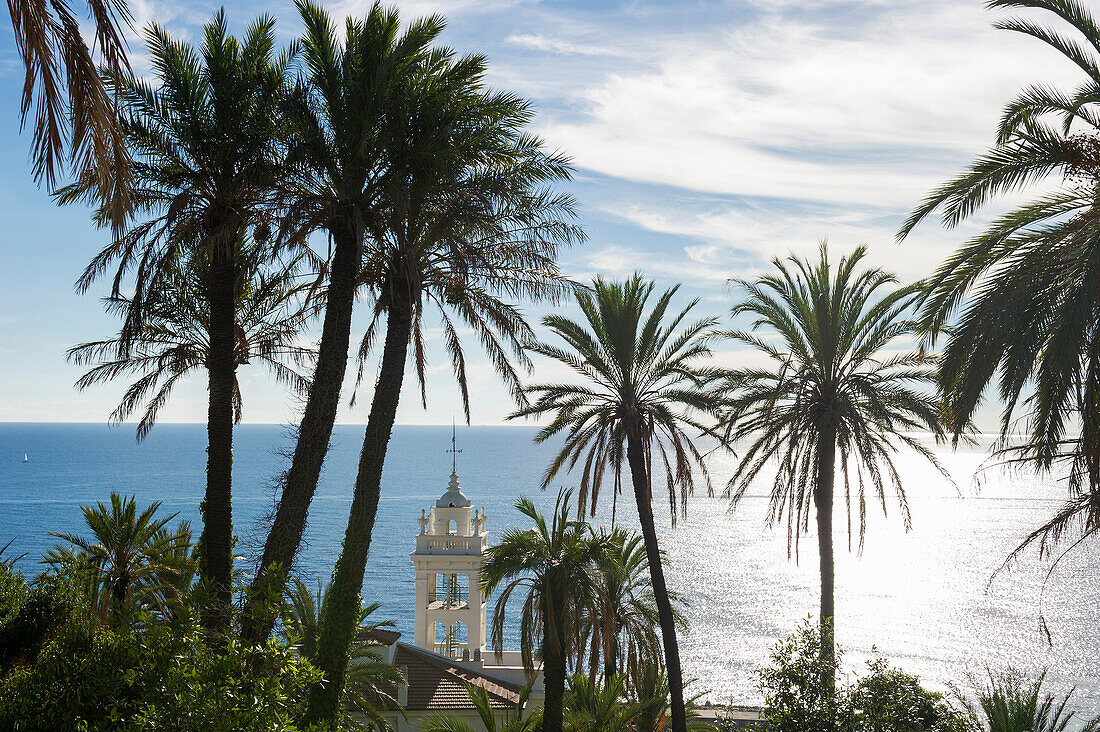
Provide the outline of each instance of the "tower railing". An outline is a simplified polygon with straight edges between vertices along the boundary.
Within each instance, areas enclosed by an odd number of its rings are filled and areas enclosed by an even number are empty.
[[[426,535],[417,536],[417,552],[425,552],[442,553],[447,552],[464,553],[472,551],[480,551],[484,545],[484,538],[479,536],[465,537]]]
[[[457,588],[438,588],[433,592],[429,593],[429,602],[440,602],[444,603],[444,607],[456,607],[468,603],[469,599],[469,592],[468,588],[459,587]]]
[[[468,650],[469,645],[464,642],[450,642],[434,643],[434,652],[439,655],[458,660],[463,658],[463,652]]]

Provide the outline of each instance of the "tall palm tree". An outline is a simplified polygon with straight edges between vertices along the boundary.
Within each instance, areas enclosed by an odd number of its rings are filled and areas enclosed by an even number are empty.
[[[369,639],[369,631],[394,627],[393,620],[372,621],[371,616],[380,609],[382,603],[374,602],[362,608],[357,624],[360,631],[349,652],[349,668],[347,678],[341,692],[341,700],[338,718],[341,728],[359,726],[357,718],[364,718],[372,725],[370,729],[386,729],[386,722],[382,714],[383,709],[396,707],[396,690],[407,682],[396,667],[386,662],[385,647]],[[326,592],[319,584],[315,593],[301,579],[295,578],[287,594],[288,610],[285,626],[288,633],[294,640],[301,655],[314,663],[317,656],[320,626],[320,612],[325,600]]]
[[[298,0],[297,6],[305,27],[300,50],[305,72],[289,109],[296,140],[289,153],[292,173],[283,185],[291,207],[278,239],[297,243],[316,230],[324,231],[331,243],[323,324],[315,369],[299,426],[291,464],[283,477],[279,504],[247,595],[241,634],[250,642],[260,642],[270,634],[287,577],[299,548],[336,417],[349,354],[352,313],[362,265],[364,241],[376,237],[381,218],[381,192],[390,177],[390,163],[383,148],[383,119],[410,81],[436,60],[429,47],[444,26],[437,15],[413,22],[401,33],[398,12],[375,3],[364,19],[348,18],[341,33],[319,6],[307,0]]]
[[[586,621],[582,635],[589,647],[589,672],[594,678],[598,664],[602,661],[605,682],[609,683],[620,673],[632,674],[645,661],[652,658],[662,667],[661,639],[658,633],[659,614],[652,588],[643,537],[620,528],[609,531],[601,527],[599,535],[608,548],[597,560],[597,578],[593,608],[585,616]],[[676,593],[669,592],[678,628],[684,630],[687,620],[677,606],[686,602]]]
[[[168,615],[172,605],[180,602],[178,577],[191,575],[192,567],[190,526],[182,521],[174,530],[167,527],[177,514],[156,517],[161,504],[155,501],[139,513],[133,497],[124,498],[112,491],[109,507],[100,501],[94,506],[80,506],[91,537],[50,532],[51,536],[64,540],[69,545],[56,547],[45,554],[43,561],[57,571],[70,574],[86,585],[93,608],[103,622],[124,622],[137,610],[152,609]]]
[[[816,262],[794,257],[772,260],[776,271],[752,281],[732,280],[746,295],[731,311],[732,317],[747,316],[753,321],[750,330],[732,330],[723,335],[764,355],[768,366],[732,370],[720,388],[727,402],[723,426],[727,441],[748,441],[727,487],[736,505],[766,465],[777,464],[768,511],[769,523],[787,520],[789,553],[809,525],[811,506],[816,514],[821,583],[820,626],[825,648],[832,648],[832,628],[835,621],[833,521],[836,470],[841,470],[851,549],[853,502],[858,516],[859,549],[863,546],[868,496],[887,513],[887,484],[894,490],[906,531],[912,525],[905,493],[892,456],[905,445],[943,471],[931,450],[909,431],[928,430],[939,438],[938,402],[926,387],[935,381],[930,358],[920,352],[900,350],[915,326],[905,315],[912,305],[915,287],[898,287],[896,277],[878,268],[858,269],[867,249],[860,246],[834,266],[823,243]]]
[[[513,361],[530,368],[522,346],[533,334],[512,299],[552,299],[565,290],[555,260],[558,247],[579,239],[571,196],[553,194],[545,186],[570,177],[567,162],[560,156],[545,153],[539,140],[524,131],[533,114],[527,102],[513,95],[484,89],[485,60],[478,56],[455,58],[445,54],[439,67],[421,77],[386,117],[387,139],[404,148],[390,153],[391,161],[408,160],[407,173],[386,187],[383,234],[367,248],[362,280],[375,297],[374,315],[359,355],[365,360],[384,317],[384,343],[363,443],[349,520],[323,617],[322,646],[319,664],[330,684],[315,687],[310,719],[331,716],[334,695],[343,673],[347,645],[354,633],[364,574],[380,493],[383,464],[396,415],[410,347],[422,397],[425,401],[424,311],[433,309],[442,325],[447,352],[469,417],[465,356],[457,322],[474,331],[500,377],[520,399],[519,379]]]
[[[586,522],[570,517],[571,490],[563,490],[558,494],[553,515],[549,521],[528,498],[521,498],[514,506],[534,523],[530,530],[510,529],[503,533],[498,543],[488,549],[481,573],[482,590],[488,595],[502,588],[495,604],[491,635],[493,645],[498,653],[502,649],[507,605],[514,594],[524,592],[520,623],[522,662],[529,675],[533,673],[536,648],[542,661],[545,695],[542,732],[561,732],[563,725],[563,702],[568,658],[576,652],[579,639],[578,617],[591,606],[594,587],[593,566],[599,554],[607,548],[604,541],[590,533]]]
[[[237,287],[240,281],[235,270],[236,247],[249,227],[265,228],[276,202],[273,192],[284,155],[281,150],[285,130],[280,111],[285,94],[289,56],[275,57],[274,19],[260,16],[240,40],[228,35],[224,10],[205,26],[201,50],[171,38],[163,28],[154,24],[145,32],[156,84],[127,74],[109,77],[110,90],[120,99],[120,125],[133,154],[134,187],[131,198],[134,216],[145,219],[121,233],[91,261],[77,284],[84,291],[112,264],[117,265],[111,294],[118,297],[123,278],[133,270],[135,291],[128,304],[119,343],[126,350],[144,327],[146,308],[169,283],[178,262],[195,252],[208,259],[208,450],[206,495],[203,503],[202,574],[212,590],[204,621],[211,631],[225,631],[232,617],[232,528],[231,491]],[[99,203],[98,221],[108,221],[108,206],[94,180],[83,178],[59,193],[61,203],[83,200]]]
[[[96,187],[98,196],[108,203],[104,212],[118,234],[131,210],[129,198],[133,175],[125,137],[120,128],[116,114],[116,97],[104,83],[97,66],[102,66],[113,77],[129,72],[125,35],[131,28],[132,17],[124,0],[86,0],[88,14],[93,21],[94,39],[90,45],[81,32],[81,20],[68,0],[8,0],[17,51],[26,70],[20,108],[21,127],[25,126],[33,104],[32,172],[35,182],[51,188],[69,171]]]
[[[511,418],[552,416],[550,423],[535,435],[538,443],[565,432],[564,446],[546,471],[543,486],[548,485],[563,467],[571,471],[583,458],[579,502],[582,513],[590,500],[593,512],[607,468],[611,467],[617,494],[624,457],[629,466],[660,624],[672,697],[674,732],[686,732],[682,677],[676,633],[676,620],[664,575],[651,504],[655,463],[665,475],[673,526],[677,516],[677,501],[686,512],[687,498],[696,480],[693,469],[697,467],[710,489],[706,464],[686,429],[711,432],[700,420],[717,414],[721,402],[703,388],[717,373],[699,362],[711,354],[704,337],[716,321],[708,317],[684,326],[698,300],[669,317],[669,308],[678,286],[665,291],[647,313],[646,308],[654,287],[638,275],[620,284],[596,278],[591,290],[576,289],[576,300],[587,322],[577,322],[560,315],[546,316],[542,323],[565,343],[564,347],[534,341],[529,347],[532,352],[566,364],[583,378],[583,382],[526,386],[525,392],[536,397],[534,403],[514,413]]]
[[[79,391],[126,376],[137,376],[110,417],[122,422],[141,406],[145,408],[137,428],[138,440],[143,439],[154,425],[160,409],[166,404],[175,385],[197,369],[205,369],[210,359],[208,262],[200,256],[193,256],[185,262],[178,263],[161,290],[151,293],[144,307],[144,325],[127,343],[123,335],[77,345],[67,353],[70,361],[80,365],[95,364],[76,384]],[[238,274],[234,369],[258,360],[268,367],[277,380],[302,393],[308,388],[308,379],[296,370],[312,356],[312,351],[295,343],[311,313],[311,305],[305,295],[306,286],[296,280],[302,257],[272,265],[263,261],[261,248],[251,245],[238,249],[236,268]],[[108,313],[124,316],[133,305],[133,298],[120,294],[104,299]],[[243,396],[234,370],[233,398],[234,422],[242,418]]]
[[[906,221],[898,236],[903,240],[921,221],[938,211],[946,228],[957,226],[998,196],[1040,182],[1047,184],[1047,191],[996,219],[946,260],[929,280],[923,296],[920,325],[929,342],[944,341],[938,381],[944,401],[945,426],[958,438],[995,380],[1002,400],[1000,457],[1048,473],[1061,466],[1068,467],[1070,499],[1054,517],[1031,533],[1009,559],[1036,542],[1041,556],[1048,556],[1069,532],[1082,541],[1100,531],[1100,335],[1100,226],[1096,215],[1100,181],[1100,24],[1078,0],[995,0],[989,7],[1034,9],[1050,13],[1067,29],[1047,27],[1030,18],[1000,20],[995,26],[1032,37],[1054,48],[1084,72],[1082,86],[1067,92],[1042,83],[1028,87],[1005,106],[993,147],[975,160],[964,172],[932,192]],[[1028,434],[1025,444],[1009,446],[1011,434],[1022,427]]]

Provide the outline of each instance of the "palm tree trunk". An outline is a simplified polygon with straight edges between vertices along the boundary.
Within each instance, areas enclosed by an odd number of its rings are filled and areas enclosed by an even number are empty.
[[[322,611],[316,665],[324,673],[325,683],[316,685],[311,690],[305,723],[335,720],[347,670],[349,648],[355,636],[360,613],[363,580],[380,494],[380,484],[386,453],[397,411],[412,327],[412,305],[407,299],[390,307],[387,319],[387,329],[380,367],[364,437],[351,509],[342,549]]]
[[[609,646],[605,660],[605,679],[607,683],[610,683],[618,673],[618,656],[619,652],[618,633],[614,631],[609,640]]]
[[[235,266],[232,248],[218,246],[212,253],[208,295],[210,308],[208,327],[209,348],[208,361],[208,455],[206,492],[202,507],[203,527],[201,561],[202,576],[209,584],[211,598],[203,613],[203,624],[210,632],[221,634],[228,628],[231,620],[232,586],[232,516],[231,493],[232,453],[234,415],[233,400],[235,376]]]
[[[291,465],[285,476],[281,499],[254,578],[249,589],[242,625],[242,638],[251,643],[263,642],[270,634],[277,613],[271,604],[279,602],[285,587],[288,572],[300,546],[308,515],[308,511],[329,445],[347,366],[354,300],[361,255],[361,237],[353,222],[340,220],[330,229],[335,249],[330,274],[323,328],[313,377],[300,425]]]
[[[823,679],[827,692],[832,696],[835,685],[831,662],[835,647],[833,633],[835,627],[834,584],[835,579],[833,537],[832,529],[835,473],[835,451],[836,427],[827,427],[821,430],[818,446],[816,484],[813,497],[815,502],[820,564],[821,591],[819,620],[823,653],[827,654],[826,665],[830,670],[827,679]]]
[[[567,671],[565,658],[559,646],[561,642],[561,628],[554,634],[547,625],[543,634],[542,651],[544,692],[542,732],[561,732],[563,728],[563,702]],[[546,613],[546,618],[553,617],[560,618],[564,617],[565,608],[559,607],[555,613]],[[551,602],[558,598],[547,597],[544,601]]]
[[[683,694],[683,683],[674,616],[665,581],[652,511],[650,483],[639,427],[632,425],[627,427],[627,456],[631,471],[639,517],[661,629],[665,654],[666,671],[668,679],[672,717],[672,732],[686,732],[686,715]]]

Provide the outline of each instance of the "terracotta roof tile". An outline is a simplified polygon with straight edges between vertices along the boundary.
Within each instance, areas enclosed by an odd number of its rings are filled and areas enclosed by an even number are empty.
[[[380,628],[359,628],[359,638],[388,646],[393,645],[401,637],[401,633],[396,631]]]
[[[520,688],[513,684],[476,671],[460,667],[443,657],[404,643],[398,643],[393,663],[399,667],[406,666],[408,674],[408,702],[406,708],[412,710],[472,709],[473,705],[467,693],[467,684],[480,686],[487,690],[492,708],[511,709],[518,705]]]

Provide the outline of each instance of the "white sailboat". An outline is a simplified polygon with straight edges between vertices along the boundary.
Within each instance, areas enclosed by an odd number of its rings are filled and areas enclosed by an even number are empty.
[[[25,463],[29,462],[27,453],[25,453],[23,462]]]

